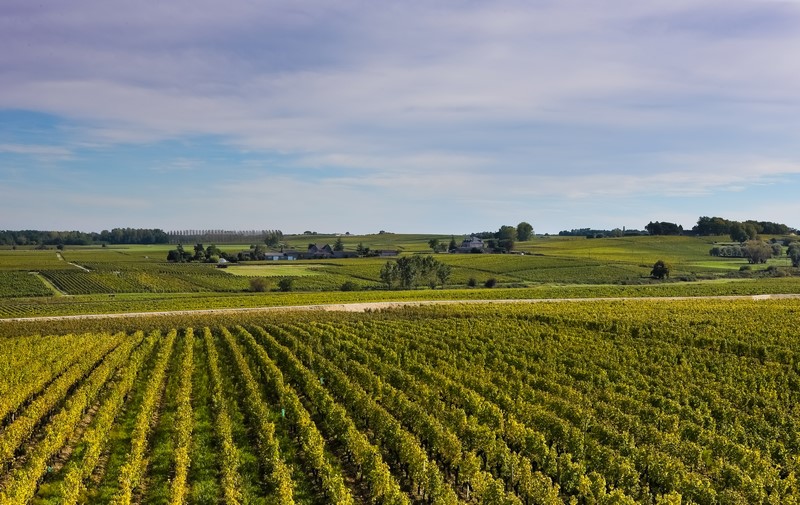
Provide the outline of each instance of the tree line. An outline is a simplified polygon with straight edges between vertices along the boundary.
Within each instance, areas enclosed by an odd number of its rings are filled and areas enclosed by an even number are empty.
[[[692,228],[692,232],[699,235],[731,235],[732,239],[740,242],[749,239],[755,238],[758,234],[779,235],[786,235],[796,230],[784,224],[765,221],[746,220],[741,222],[739,221],[729,220],[719,217],[711,217],[703,216],[698,219],[697,225]]]
[[[169,243],[178,244],[211,242],[216,243],[239,243],[264,242],[271,247],[277,247],[283,239],[284,233],[280,230],[233,230],[190,229],[186,230],[178,230],[166,232],[169,238]]]
[[[99,243],[118,244],[165,244],[169,242],[169,235],[160,229],[128,228],[114,228],[110,230],[104,230],[100,232],[62,231],[23,230],[15,231],[8,230],[0,231],[0,245],[22,246],[31,245],[90,245]]]

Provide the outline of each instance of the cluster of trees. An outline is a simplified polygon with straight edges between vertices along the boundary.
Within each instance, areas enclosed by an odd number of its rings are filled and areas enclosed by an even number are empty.
[[[205,248],[201,242],[194,246],[193,251],[189,251],[185,250],[182,244],[178,244],[176,248],[168,252],[167,261],[180,263],[196,261],[199,262],[218,262],[221,257],[226,257],[227,261],[227,254],[220,250],[213,244]]]
[[[477,232],[470,235],[486,240],[488,248],[498,252],[505,252],[512,251],[516,241],[525,241],[529,240],[533,237],[534,231],[532,225],[523,221],[516,226],[502,225],[497,232]],[[451,245],[454,245],[454,241],[451,241]]]
[[[766,263],[766,261],[772,257],[779,257],[782,253],[782,248],[780,244],[776,242],[771,244],[760,240],[749,240],[739,245],[717,246],[713,247],[709,252],[711,256],[722,257],[747,258],[749,263],[754,264]]]
[[[583,236],[587,238],[597,238],[614,237],[647,235],[648,233],[642,230],[624,229],[616,228],[612,230],[585,228],[579,229],[563,230],[558,233],[559,236]]]
[[[756,238],[758,234],[783,235],[796,231],[785,224],[776,223],[767,221],[761,221],[747,220],[742,222],[730,220],[719,217],[711,217],[703,216],[698,219],[697,225],[692,228],[693,233],[700,235],[730,235],[732,239],[741,242],[750,239]]]
[[[279,230],[178,230],[167,232],[168,243],[200,243],[204,242],[225,243],[242,243],[263,242],[274,247],[278,245],[283,238],[283,233]]]
[[[409,256],[400,258],[395,261],[388,261],[382,268],[380,272],[381,281],[385,283],[389,289],[398,286],[405,289],[411,289],[421,284],[425,284],[432,288],[439,284],[444,286],[451,274],[451,267],[440,262],[431,256]]]
[[[160,229],[122,228],[115,228],[111,230],[104,230],[100,233],[92,232],[68,231],[50,231],[28,230],[13,231],[9,230],[0,231],[0,245],[89,245],[98,243],[119,244],[165,244],[169,242],[169,237],[167,233]]]
[[[683,226],[675,223],[667,222],[654,222],[650,221],[645,227],[645,230],[651,235],[681,235],[683,232]]]
[[[428,244],[434,253],[441,253],[447,251],[454,251],[458,246],[456,242],[454,236],[447,245],[439,240],[440,239],[434,238],[429,240]]]
[[[176,248],[168,252],[167,261],[176,262],[196,262],[217,263],[220,259],[224,259],[229,262],[248,261],[264,260],[269,248],[263,244],[257,243],[250,246],[249,250],[244,251],[240,251],[235,254],[231,254],[223,251],[213,244],[205,248],[202,243],[196,243],[192,250],[186,250],[182,244],[178,244]],[[343,247],[340,243],[338,246]]]
[[[784,224],[765,221],[748,220],[740,222],[717,217],[702,216],[691,230],[692,235],[729,235],[734,240],[740,242],[756,239],[759,234],[784,235],[797,231]],[[611,237],[648,234],[653,235],[680,235],[686,233],[681,225],[669,222],[650,221],[645,227],[645,231],[633,230],[604,230],[585,228],[559,231],[559,236],[584,236],[588,238]]]

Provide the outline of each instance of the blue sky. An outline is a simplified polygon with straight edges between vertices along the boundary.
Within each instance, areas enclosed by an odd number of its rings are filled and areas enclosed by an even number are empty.
[[[747,0],[557,1],[257,1],[175,0],[158,4],[99,0],[46,1],[5,0],[0,11],[0,229],[78,229],[92,232],[114,227],[209,228],[368,233],[384,230],[398,232],[467,233],[527,221],[540,233],[576,228],[642,228],[650,220],[674,221],[690,228],[703,215],[776,221],[800,226],[800,1]]]

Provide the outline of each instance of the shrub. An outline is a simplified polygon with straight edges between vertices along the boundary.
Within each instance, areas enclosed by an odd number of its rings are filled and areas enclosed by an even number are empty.
[[[666,262],[662,260],[658,260],[654,265],[651,273],[651,277],[662,280],[669,277],[670,271],[670,266]]]
[[[266,292],[269,288],[269,284],[266,278],[252,278],[249,283],[251,291],[258,292]]]
[[[344,292],[355,291],[359,291],[361,287],[356,283],[352,281],[346,281],[341,285],[340,290]]]
[[[497,282],[498,281],[494,278],[490,278],[485,281],[484,286],[487,288],[492,288],[496,286]]]
[[[288,292],[292,291],[294,279],[287,277],[280,279],[278,283],[278,289],[283,292]]]
[[[476,287],[477,285],[477,281],[474,277],[470,277],[467,283],[468,288],[469,287]]]

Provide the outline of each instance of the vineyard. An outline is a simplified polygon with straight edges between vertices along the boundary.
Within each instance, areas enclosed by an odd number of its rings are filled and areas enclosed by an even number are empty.
[[[0,350],[0,504],[47,503],[486,504],[755,504],[788,504],[800,502],[800,343],[795,330],[800,300],[659,300],[557,303],[453,305],[409,308],[357,314],[290,311],[233,315],[148,317],[113,320],[71,320],[27,332],[24,323],[2,323],[4,344]]]

